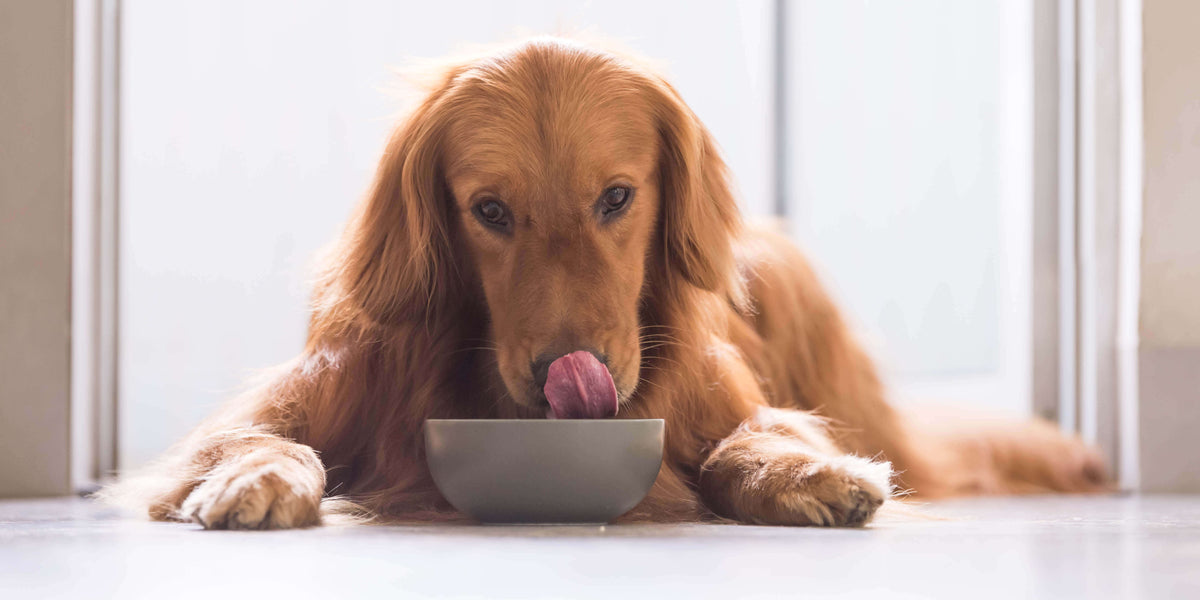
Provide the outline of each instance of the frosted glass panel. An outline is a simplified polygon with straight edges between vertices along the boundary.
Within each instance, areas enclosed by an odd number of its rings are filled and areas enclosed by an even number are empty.
[[[1031,82],[1029,3],[937,1],[878,2],[813,0],[789,3],[788,71],[790,222],[793,234],[811,254],[903,396],[922,396],[1024,412],[1029,410],[1028,372]]]

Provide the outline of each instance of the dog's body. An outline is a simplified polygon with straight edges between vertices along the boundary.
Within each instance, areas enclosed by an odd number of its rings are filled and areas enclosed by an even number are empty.
[[[383,519],[429,519],[453,514],[432,483],[423,456],[422,425],[426,418],[542,418],[548,409],[542,391],[548,359],[584,348],[596,355],[617,389],[621,418],[666,418],[667,450],[656,486],[626,520],[695,520],[717,515],[749,523],[851,525],[866,522],[896,487],[929,496],[1030,491],[1088,491],[1104,487],[1103,469],[1093,451],[1040,423],[973,426],[934,433],[889,407],[873,367],[798,251],[781,236],[743,228],[715,144],[673,89],[647,70],[612,55],[557,40],[539,40],[453,66],[391,139],[372,190],[329,257],[317,287],[306,350],[173,449],[151,472],[124,490],[158,519],[196,520],[211,528],[302,527],[320,522],[322,497],[334,494]]]

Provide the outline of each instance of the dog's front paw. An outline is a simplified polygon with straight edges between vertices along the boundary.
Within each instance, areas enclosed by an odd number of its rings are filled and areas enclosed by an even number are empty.
[[[309,456],[296,457],[272,451],[256,451],[219,466],[209,473],[184,501],[177,516],[183,520],[199,522],[207,529],[275,529],[311,526],[319,523],[319,508],[324,486],[324,475],[318,459],[311,449],[302,446]]]
[[[702,474],[701,487],[707,502],[717,513],[748,523],[767,525],[859,526],[867,523],[891,493],[891,464],[847,455],[831,457],[817,456],[804,452],[764,452],[744,451],[728,453]]]
[[[842,456],[830,459],[816,459],[790,469],[795,475],[790,484],[780,484],[778,492],[764,503],[763,522],[774,524],[836,526],[859,526],[868,522],[890,494],[890,463],[878,463],[854,456]]]

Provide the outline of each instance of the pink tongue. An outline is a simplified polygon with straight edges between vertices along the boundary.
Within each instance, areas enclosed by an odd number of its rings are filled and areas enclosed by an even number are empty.
[[[569,419],[604,418],[616,415],[618,408],[617,394],[613,380],[607,368],[592,354],[586,351],[577,351],[556,359],[549,367],[544,390],[555,419]]]

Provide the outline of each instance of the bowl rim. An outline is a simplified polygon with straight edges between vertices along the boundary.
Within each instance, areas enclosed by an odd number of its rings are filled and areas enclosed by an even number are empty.
[[[520,419],[450,419],[430,418],[425,420],[426,423],[434,422],[439,423],[457,423],[461,422],[470,423],[593,423],[597,424],[606,423],[650,423],[657,422],[665,424],[665,419],[661,418],[631,419]]]

